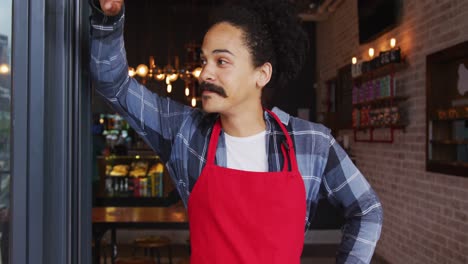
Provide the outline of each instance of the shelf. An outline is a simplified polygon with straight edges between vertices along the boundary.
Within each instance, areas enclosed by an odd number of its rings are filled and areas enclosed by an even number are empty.
[[[468,105],[463,105],[465,106],[458,106],[452,107],[445,109],[438,109],[430,111],[430,117],[431,121],[459,121],[468,120]]]
[[[402,62],[398,63],[390,63],[373,70],[362,74],[361,75],[354,78],[353,79],[354,82],[362,82],[374,79],[398,72],[406,67],[406,64],[402,57]]]
[[[468,168],[468,162],[454,161],[435,160],[434,160],[429,160],[430,163],[437,164],[445,165],[456,166],[462,166],[466,168]],[[468,171],[466,174],[468,175]]]
[[[398,129],[404,129],[406,125],[399,124],[401,125],[373,126],[363,126],[352,129],[354,130],[354,141],[357,142],[378,143],[393,143],[394,139],[394,131]],[[388,139],[375,139],[374,136],[374,130],[377,129],[390,129],[390,138]],[[357,132],[362,130],[370,130],[369,137],[365,139],[359,138],[358,139]]]
[[[407,126],[403,124],[397,124],[395,125],[377,125],[375,126],[371,125],[365,126],[361,126],[353,128],[353,129],[360,130],[377,129],[384,129],[388,128],[399,129],[403,129]]]
[[[428,160],[426,164],[426,169],[429,171],[441,173],[468,177],[468,162],[445,161],[442,160]]]
[[[94,206],[123,206],[121,207],[130,206],[166,206],[167,203],[164,198],[158,197],[103,197],[96,197]]]
[[[431,143],[435,144],[452,145],[468,145],[468,140],[430,140]]]
[[[161,197],[96,197],[93,206],[105,206],[122,207],[126,207],[137,206],[144,207],[149,206],[153,207],[162,206],[169,206],[171,203],[171,201],[165,198]]]
[[[378,98],[373,100],[356,103],[353,104],[353,107],[370,106],[383,105],[381,104],[392,102],[399,102],[403,101],[407,99],[407,97],[403,96],[389,96],[391,97],[386,97]]]
[[[460,117],[458,118],[445,118],[447,119],[433,118],[428,121],[434,121],[438,122],[449,121],[468,121],[468,117]]]

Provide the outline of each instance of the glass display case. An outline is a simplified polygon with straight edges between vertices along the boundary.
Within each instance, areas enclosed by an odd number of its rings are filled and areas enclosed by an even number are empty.
[[[103,176],[104,174],[104,195],[108,197],[163,197],[163,180],[164,166],[159,160],[158,156],[149,156],[143,157],[137,156],[133,157],[127,156],[111,156],[107,157],[101,157],[104,161],[105,166]]]
[[[427,88],[427,136],[426,167],[428,171],[461,176],[468,177],[468,41],[427,56],[426,84]]]
[[[163,206],[176,200],[177,195],[166,169],[159,157],[146,144],[119,114],[98,114],[94,114],[93,127],[93,137],[94,169],[93,168],[94,190],[94,206]]]
[[[164,205],[169,202],[168,198],[175,190],[165,167],[158,156],[151,155],[143,156],[138,155],[132,156],[121,156],[111,155],[109,156],[98,156],[96,159],[99,177],[95,201],[96,205],[101,205],[129,206],[133,205],[138,206],[150,205],[157,206]]]

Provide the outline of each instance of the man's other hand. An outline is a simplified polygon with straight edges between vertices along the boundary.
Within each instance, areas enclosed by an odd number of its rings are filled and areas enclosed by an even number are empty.
[[[124,0],[99,0],[101,8],[103,12],[106,16],[114,16],[118,15],[122,8]]]

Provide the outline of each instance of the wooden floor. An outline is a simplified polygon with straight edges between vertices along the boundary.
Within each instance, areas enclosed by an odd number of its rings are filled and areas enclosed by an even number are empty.
[[[338,245],[305,245],[303,252],[303,255],[301,259],[301,264],[335,264],[335,253]],[[181,260],[185,258],[189,257],[188,248],[184,245],[174,245],[172,247],[173,263],[176,264]],[[133,256],[133,247],[130,245],[119,245],[118,250],[118,256],[125,257],[129,257]],[[167,256],[167,252],[163,249],[161,252],[161,262],[165,264],[169,263]],[[377,259],[373,259],[371,264],[387,264],[384,262],[380,261]],[[136,250],[136,256],[143,256],[145,252]],[[106,253],[108,257],[107,262],[110,263],[110,251],[106,250]],[[103,258],[101,263],[105,263]]]
[[[335,264],[334,253],[336,250],[336,245],[306,245],[303,252],[303,256],[301,260],[301,264]],[[173,263],[176,264],[180,260],[189,256],[188,250],[187,246],[183,245],[174,245],[172,247]],[[133,247],[130,245],[118,245],[118,256],[123,257],[129,257],[133,256]],[[167,256],[167,252],[165,250],[161,250],[161,261],[165,264],[169,263]],[[110,250],[106,250],[107,259],[107,263],[110,263]],[[145,252],[137,250],[135,255],[139,256],[143,256]],[[102,259],[101,263],[105,263],[104,259]]]

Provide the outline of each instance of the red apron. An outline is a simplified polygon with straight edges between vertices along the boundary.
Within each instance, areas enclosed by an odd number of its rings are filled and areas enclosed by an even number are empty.
[[[282,172],[252,172],[220,167],[215,164],[215,157],[218,140],[221,128],[219,119],[214,126],[208,149],[207,162],[189,197],[188,207],[191,247],[191,264],[243,264],[247,263],[260,264],[299,264],[304,242],[304,227],[306,211],[306,200],[304,183],[298,169],[292,141],[286,129],[275,114],[270,112],[281,127],[285,135],[289,149],[289,158],[283,146],[282,147],[285,162]],[[291,171],[288,171],[288,159],[291,165]]]

